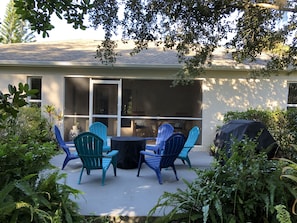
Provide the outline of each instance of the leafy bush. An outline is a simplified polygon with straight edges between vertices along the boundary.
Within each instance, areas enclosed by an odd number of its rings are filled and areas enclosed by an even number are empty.
[[[157,211],[164,211],[165,216],[155,222],[157,222],[224,222],[233,223],[238,222],[269,223],[278,222],[277,216],[276,205],[283,205],[288,208],[294,202],[288,186],[288,182],[280,180],[280,177],[282,169],[279,162],[275,160],[268,160],[266,154],[262,153],[258,154],[255,151],[256,143],[249,140],[244,141],[236,142],[232,145],[232,156],[226,160],[225,165],[215,162],[211,169],[204,170],[196,169],[197,177],[193,182],[185,182],[187,186],[186,190],[179,189],[174,193],[165,192],[160,198],[155,207],[150,211],[149,216],[151,216]],[[292,216],[293,222],[297,221],[296,216]]]
[[[37,222],[35,223],[44,222],[81,222],[82,216],[77,213],[77,204],[68,198],[71,194],[76,196],[81,193],[79,191],[69,187],[65,184],[56,183],[66,177],[56,172],[54,172],[44,177],[38,177],[33,174],[18,180],[13,181],[5,185],[0,192],[0,222]]]
[[[28,175],[38,173],[42,170],[49,167],[49,161],[53,155],[57,154],[56,148],[56,144],[52,139],[52,133],[47,127],[46,119],[41,116],[41,112],[39,108],[23,107],[25,108],[20,109],[16,118],[14,119],[9,119],[5,120],[6,125],[6,129],[0,129],[0,178],[2,182],[7,183],[11,181],[20,179]]]
[[[33,140],[41,143],[46,142],[53,141],[53,134],[51,130],[51,127],[48,122],[46,118],[42,116],[40,108],[35,106],[31,107],[25,107],[19,108],[17,116],[14,118],[9,118],[3,121],[3,124],[6,126],[5,129],[0,129],[0,133],[1,141],[10,141],[9,136],[17,136],[20,143],[26,143],[29,141]]]
[[[23,107],[27,104],[25,100],[27,96],[35,92],[30,90],[28,85],[19,84],[19,88],[9,85],[9,93],[4,94],[0,91],[0,177],[1,181],[0,188],[0,222],[69,222],[82,222],[82,217],[78,213],[78,207],[70,198],[70,196],[77,196],[80,192],[67,186],[66,184],[59,183],[65,176],[55,172],[50,171],[50,159],[57,153],[56,146],[50,126],[46,119],[41,116],[41,110],[36,107]],[[44,177],[41,173],[47,173]]]
[[[9,118],[15,118],[19,112],[19,108],[23,107],[23,106],[27,105],[26,99],[28,96],[32,96],[38,92],[38,90],[34,89],[29,89],[29,85],[25,84],[19,83],[18,88],[17,87],[12,85],[8,85],[8,93],[4,93],[0,90],[0,127],[4,127],[6,126],[2,122]]]

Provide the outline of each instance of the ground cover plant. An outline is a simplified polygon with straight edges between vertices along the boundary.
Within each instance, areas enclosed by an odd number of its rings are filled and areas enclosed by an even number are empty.
[[[250,140],[243,140],[232,145],[232,155],[228,160],[222,153],[219,159],[226,159],[225,164],[221,166],[221,162],[215,162],[211,168],[206,170],[196,169],[197,178],[192,182],[184,181],[187,185],[187,190],[182,190],[178,189],[176,193],[169,193],[165,192],[160,198],[155,207],[150,211],[149,216],[153,216],[153,214],[159,211],[164,212],[164,216],[154,222],[226,222],[230,223],[235,222],[271,223],[278,222],[289,222],[288,218],[293,222],[297,222],[297,216],[289,213],[288,208],[292,206],[295,200],[294,193],[294,185],[285,179],[280,179],[282,172],[282,163],[277,160],[268,160],[266,153],[255,153],[256,143]],[[147,222],[150,222],[149,217]]]

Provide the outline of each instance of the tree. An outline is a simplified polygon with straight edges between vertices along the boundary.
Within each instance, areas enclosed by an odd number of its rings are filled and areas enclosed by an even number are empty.
[[[126,40],[135,40],[135,49],[130,53],[135,54],[147,48],[150,41],[163,46],[165,49],[176,49],[179,61],[186,64],[186,68],[180,77],[185,78],[199,75],[206,66],[210,66],[214,50],[218,47],[222,46],[230,50],[235,61],[239,63],[255,61],[260,54],[267,53],[271,59],[267,61],[266,68],[262,70],[262,74],[266,75],[276,71],[284,70],[291,72],[296,70],[297,60],[297,39],[295,35],[297,28],[297,3],[293,0],[187,0],[180,1],[166,0],[84,0],[69,1],[65,0],[51,2],[40,0],[15,0],[18,13],[25,19],[29,20],[32,25],[32,29],[43,33],[44,37],[48,36],[47,31],[54,28],[51,24],[51,16],[55,14],[73,24],[74,28],[87,29],[83,22],[85,16],[88,14],[94,28],[102,26],[105,31],[105,40],[98,46],[97,53],[98,58],[103,62],[107,60],[114,63],[116,55],[114,51],[116,44],[112,39],[121,30],[121,39]],[[275,52],[275,48],[281,49]]]
[[[33,33],[30,29],[30,24],[26,21],[21,19],[19,15],[16,13],[16,9],[14,7],[14,1],[10,0],[6,8],[6,13],[3,21],[1,25],[0,26],[0,42],[6,44],[11,43],[30,42],[34,41],[34,37]]]

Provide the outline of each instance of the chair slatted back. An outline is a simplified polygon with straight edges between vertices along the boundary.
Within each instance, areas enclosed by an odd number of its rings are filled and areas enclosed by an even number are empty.
[[[174,162],[183,148],[186,140],[184,135],[180,133],[175,133],[167,139],[165,143],[165,146],[163,151],[162,156],[160,163],[160,167],[162,168],[165,168],[171,166]]]
[[[186,141],[184,147],[186,147],[190,148],[194,146],[196,142],[199,137],[200,133],[200,130],[198,126],[194,126],[190,131],[189,133]]]
[[[54,128],[55,136],[58,143],[60,147],[64,150],[67,155],[71,155],[69,148],[66,144],[61,135],[61,133],[58,127],[55,124]]]
[[[107,126],[100,122],[95,122],[90,125],[89,130],[90,132],[95,134],[100,137],[103,141],[103,146],[107,146]]]
[[[74,141],[78,154],[82,161],[84,167],[88,169],[102,169],[103,165],[102,161],[103,157],[102,152],[103,154],[103,140],[95,134],[90,132],[84,132],[77,136],[74,140]]]
[[[156,145],[162,144],[163,143],[172,135],[174,131],[174,127],[170,124],[166,123],[159,126],[158,131],[157,137],[156,140]]]

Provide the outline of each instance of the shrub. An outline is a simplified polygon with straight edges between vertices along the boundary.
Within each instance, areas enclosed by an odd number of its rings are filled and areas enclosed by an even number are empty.
[[[80,192],[70,187],[65,184],[57,183],[60,180],[64,179],[66,175],[62,175],[57,172],[53,172],[44,177],[31,174],[19,180],[13,181],[5,185],[0,192],[0,222],[37,222],[35,223],[44,222],[81,222],[83,218],[77,211],[78,208],[76,203],[68,198],[71,195],[77,196]]]
[[[155,207],[150,211],[149,216],[152,216],[157,210],[164,211],[165,215],[156,222],[222,222],[251,222],[256,223],[271,222],[269,223],[277,222],[277,212],[275,208],[278,205],[290,206],[294,200],[291,195],[287,183],[280,180],[281,168],[278,161],[274,160],[268,160],[267,155],[263,153],[257,154],[255,151],[256,143],[249,140],[235,142],[232,146],[233,155],[222,165],[217,162],[210,169],[204,170],[196,169],[197,177],[193,182],[185,182],[187,186],[186,190],[179,189],[174,193],[165,192],[160,198]],[[297,220],[296,216],[292,216],[295,223]]]
[[[82,222],[82,217],[78,213],[78,206],[70,199],[70,195],[75,197],[81,192],[69,187],[64,183],[59,183],[65,176],[58,173],[58,171],[53,172],[49,169],[50,165],[50,159],[57,153],[56,146],[51,129],[47,120],[42,117],[40,109],[36,107],[22,107],[27,104],[25,100],[27,96],[35,92],[30,90],[28,85],[19,84],[19,88],[9,85],[9,93],[3,94],[0,90],[0,177],[1,181],[0,188],[0,222],[65,222],[69,223],[74,222]],[[44,177],[41,173],[47,173]]]
[[[3,183],[7,183],[11,181],[20,179],[28,175],[38,173],[42,170],[49,167],[49,161],[53,155],[57,154],[56,148],[56,144],[52,139],[52,133],[47,127],[47,121],[41,116],[41,112],[39,108],[23,107],[25,108],[20,109],[16,118],[14,119],[9,119],[5,120],[6,125],[6,129],[0,129],[0,178]]]

